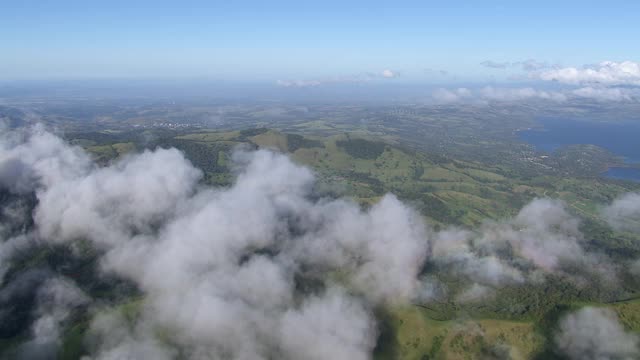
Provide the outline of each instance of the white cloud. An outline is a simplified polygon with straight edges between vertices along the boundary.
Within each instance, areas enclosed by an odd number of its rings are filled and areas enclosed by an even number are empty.
[[[566,100],[566,96],[558,92],[537,90],[530,87],[522,88],[496,88],[488,86],[481,89],[479,94],[482,99],[500,101],[517,101],[529,99],[541,99],[561,102]]]
[[[480,63],[483,66],[490,68],[501,69],[505,69],[511,66],[511,62],[498,62],[490,60],[487,60]]]
[[[399,76],[400,75],[396,72],[388,69],[386,69],[382,71],[382,77],[387,78],[394,78]]]
[[[615,313],[611,309],[587,307],[567,315],[560,322],[559,331],[555,338],[556,344],[561,352],[573,360],[635,360],[640,352],[638,336],[632,333],[626,332],[619,322]]]
[[[366,360],[370,359],[370,355],[361,349],[371,349],[374,345],[376,334],[371,314],[357,299],[348,296],[338,289],[332,288],[324,296],[308,298],[299,309],[290,310],[283,316],[280,336],[282,337],[283,351],[288,359],[308,359],[312,360],[341,359]]]
[[[133,281],[146,297],[140,317],[132,325],[114,315],[95,317],[91,329],[98,342],[91,347],[97,359],[132,357],[173,358],[176,349],[156,338],[157,329],[165,329],[189,360],[206,353],[221,357],[255,359],[280,358],[340,358],[369,359],[375,343],[377,329],[371,309],[377,305],[402,303],[414,299],[434,299],[446,292],[445,285],[427,278],[421,282],[418,276],[427,260],[470,283],[457,300],[470,301],[487,296],[497,287],[543,281],[546,274],[570,277],[595,274],[615,280],[613,269],[607,258],[585,251],[577,221],[560,201],[538,199],[525,206],[516,217],[496,222],[488,221],[474,231],[454,228],[436,232],[423,223],[420,215],[389,193],[367,210],[346,199],[317,199],[311,195],[316,176],[307,168],[294,164],[288,157],[268,151],[236,152],[232,158],[238,167],[236,182],[227,188],[208,188],[199,183],[201,174],[179,151],[162,149],[136,154],[102,168],[92,165],[83,150],[72,146],[38,128],[21,136],[0,138],[0,176],[3,186],[20,192],[35,191],[38,201],[34,216],[36,231],[42,241],[73,243],[77,239],[87,240],[100,249],[102,269]],[[38,331],[42,334],[56,333],[51,319],[45,317]],[[469,97],[472,91],[461,87],[444,96]],[[299,291],[308,282],[319,288],[315,291]],[[16,178],[29,180],[18,184]]]
[[[603,87],[586,86],[571,91],[571,94],[578,97],[587,98],[604,101],[633,101],[635,98],[640,97],[640,90],[638,89],[621,88]]]
[[[284,87],[314,87],[318,86],[322,84],[322,82],[318,80],[277,80],[276,84],[279,86]]]
[[[461,102],[483,104],[490,102],[514,102],[532,100],[547,100],[557,102],[562,102],[574,99],[589,99],[606,102],[632,101],[636,101],[640,100],[640,88],[632,88],[610,87],[595,85],[572,89],[554,90],[539,90],[532,87],[522,87],[518,88],[510,87],[498,87],[488,86],[477,89],[460,88],[454,89],[439,88],[432,92],[432,98],[434,102],[442,104]]]
[[[323,85],[334,84],[360,83],[383,79],[391,79],[399,77],[400,73],[396,71],[388,69],[386,69],[380,72],[368,72],[359,74],[343,76],[329,77],[315,79],[297,80],[277,80],[276,85],[283,87],[296,87],[300,88],[307,87],[315,87]]]
[[[433,234],[431,242],[432,250],[431,261],[444,266],[445,270],[466,278],[482,286],[483,293],[494,287],[532,282],[544,281],[544,274],[551,273],[578,280],[586,273],[604,279],[614,285],[616,281],[615,269],[606,257],[585,251],[582,242],[582,235],[578,229],[579,221],[568,212],[564,202],[546,199],[535,199],[520,210],[516,217],[498,222],[488,221],[475,231],[452,228]],[[583,269],[579,275],[573,272],[574,268]],[[506,252],[512,255],[505,256]]]
[[[444,88],[440,88],[435,90],[432,94],[432,98],[438,103],[453,103],[458,102],[472,98],[472,95],[469,89],[465,88],[460,88],[449,90]]]
[[[527,59],[527,60],[512,62],[499,62],[488,60],[479,63],[484,66],[489,68],[500,69],[514,68],[518,67],[527,72],[536,71],[551,67],[548,63],[540,61],[533,59]]]
[[[526,59],[528,60],[520,61],[513,64],[519,66],[523,69],[523,70],[528,72],[535,71],[536,71],[550,67],[548,63],[540,61],[533,59]]]
[[[626,193],[613,201],[613,203],[603,208],[601,213],[606,221],[613,227],[618,230],[637,232],[640,233],[640,193]]]
[[[533,78],[549,81],[557,81],[562,83],[578,85],[591,84],[616,85],[640,85],[640,63],[632,61],[624,61],[620,62],[608,61],[604,61],[599,64],[582,68],[568,67],[554,69],[531,74]]]
[[[254,359],[279,358],[299,358],[303,350],[306,358],[324,358],[329,355],[359,359],[369,358],[376,339],[375,321],[369,307],[373,304],[405,302],[414,297],[420,287],[417,276],[428,253],[428,239],[422,218],[392,195],[388,195],[366,212],[348,200],[313,200],[310,194],[315,178],[309,169],[296,165],[283,155],[267,151],[239,152],[233,157],[240,170],[235,185],[225,189],[203,188],[199,183],[201,173],[176,149],[160,149],[130,156],[106,167],[86,166],[84,153],[47,133],[37,131],[25,136],[0,159],[1,178],[8,179],[17,174],[6,163],[18,164],[38,198],[34,224],[42,241],[73,242],[78,239],[90,241],[104,253],[100,261],[103,269],[135,282],[145,295],[145,306],[140,319],[133,325],[111,320],[94,326],[97,338],[114,337],[93,347],[98,359],[149,356],[171,359],[172,349],[154,340],[157,328],[169,329],[173,340],[187,351],[186,358],[197,358],[204,353],[217,357]],[[298,290],[296,276],[312,278],[327,289],[322,296]],[[45,317],[38,333],[54,333],[55,323]]]
[[[535,99],[546,100],[561,102],[567,100],[567,96],[561,92],[555,91],[547,91],[537,90],[530,87],[518,88],[502,87],[498,88],[491,86],[471,90],[466,88],[459,88],[451,90],[442,88],[435,90],[432,94],[433,100],[437,103],[474,102],[481,103],[485,103],[489,101],[504,102],[511,102]]]

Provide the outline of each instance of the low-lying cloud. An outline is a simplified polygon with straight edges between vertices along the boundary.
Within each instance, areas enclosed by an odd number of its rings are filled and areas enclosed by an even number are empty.
[[[239,172],[235,184],[226,190],[200,187],[201,173],[175,149],[159,149],[127,157],[107,167],[99,168],[90,164],[87,155],[41,129],[35,129],[5,153],[1,165],[10,162],[21,164],[2,174],[9,191],[22,192],[27,190],[21,178],[35,190],[39,201],[34,213],[36,235],[42,241],[65,243],[88,240],[103,253],[101,264],[104,271],[117,274],[136,283],[145,294],[145,308],[133,329],[112,329],[122,323],[118,319],[98,318],[94,327],[98,338],[102,328],[121,335],[116,343],[98,342],[94,349],[98,359],[156,354],[169,358],[177,349],[156,343],[153,333],[165,328],[188,358],[196,358],[205,353],[215,357],[252,358],[299,358],[302,353],[311,358],[369,358],[376,340],[377,332],[371,308],[383,304],[409,301],[416,292],[420,268],[428,253],[428,243],[422,218],[392,195],[388,195],[366,212],[349,200],[313,200],[310,196],[315,182],[312,172],[293,163],[285,156],[267,151],[237,152],[234,156]],[[309,285],[317,290],[300,291]]]
[[[177,149],[158,149],[127,156],[105,167],[97,167],[81,148],[70,146],[41,127],[4,134],[0,143],[0,188],[14,195],[34,193],[38,203],[33,212],[33,230],[16,237],[15,231],[4,231],[0,251],[0,270],[21,241],[73,245],[85,240],[100,253],[100,269],[133,282],[144,295],[139,317],[127,320],[115,311],[96,313],[91,323],[89,344],[93,359],[138,358],[170,359],[178,355],[188,359],[213,358],[262,359],[333,358],[370,359],[379,332],[373,312],[377,307],[438,298],[448,292],[444,285],[420,272],[427,261],[471,282],[470,287],[457,296],[459,302],[475,301],[490,295],[495,287],[545,281],[546,273],[575,278],[575,267],[583,273],[615,280],[615,269],[604,256],[585,251],[577,220],[559,200],[535,199],[510,220],[487,221],[477,229],[452,228],[434,232],[414,210],[389,193],[366,210],[349,199],[318,198],[314,192],[315,176],[311,170],[293,163],[287,156],[269,151],[236,151],[233,155],[236,179],[227,189],[203,186],[201,173]],[[66,279],[42,287],[62,289],[70,296],[57,296],[37,310],[33,341],[47,335],[47,344],[54,344],[70,308],[87,305],[91,300]],[[157,334],[166,334],[171,341],[160,341]]]
[[[567,315],[561,319],[555,341],[560,352],[573,360],[635,360],[640,352],[640,340],[637,335],[625,331],[614,311],[604,308],[587,307]]]
[[[553,65],[532,59],[523,61],[509,62],[484,61],[480,64],[486,67],[496,69],[519,69],[526,72],[526,79],[553,82],[565,85],[565,87],[552,91],[537,90],[530,87],[518,89],[512,88],[498,89],[494,95],[477,93],[467,98],[459,97],[454,101],[472,100],[479,101],[486,100],[509,101],[519,101],[538,98],[559,101],[587,99],[605,102],[628,102],[640,100],[640,63],[632,61],[604,61],[594,65],[587,65],[580,67]],[[434,99],[443,98],[443,95],[434,94]],[[444,96],[445,100],[451,101],[452,96]]]
[[[637,232],[640,233],[640,193],[627,193],[615,199],[610,205],[603,208],[601,212],[605,220],[614,228],[618,230]]]
[[[499,222],[487,221],[475,231],[452,228],[435,234],[432,239],[432,261],[443,266],[449,271],[465,277],[475,284],[469,290],[470,294],[487,294],[490,288],[528,283],[538,283],[544,281],[546,274],[561,275],[580,283],[582,276],[591,276],[600,278],[611,284],[616,283],[616,270],[606,257],[600,254],[587,252],[584,248],[582,235],[579,230],[579,221],[567,211],[565,204],[561,201],[545,199],[537,199],[525,206],[514,218]],[[575,268],[582,269],[580,274],[575,273]],[[472,297],[467,293],[466,298]]]
[[[315,87],[323,85],[338,84],[360,83],[378,80],[386,80],[400,77],[400,72],[389,69],[385,69],[379,72],[369,72],[353,75],[340,76],[311,79],[276,80],[276,85],[282,87],[304,88],[309,87]]]
[[[617,62],[615,61],[603,61],[596,64],[586,65],[580,67],[553,65],[533,59],[528,59],[523,61],[509,62],[501,62],[489,60],[481,62],[481,65],[489,68],[498,69],[519,68],[528,73],[529,78],[538,80],[558,82],[564,84],[586,86],[640,85],[640,63],[631,60]]]
[[[539,100],[552,101],[558,103],[573,100],[587,99],[604,102],[634,102],[640,100],[640,89],[632,88],[593,86],[587,86],[576,88],[571,88],[556,90],[541,90],[530,87],[499,87],[487,86],[479,89],[459,88],[453,89],[439,88],[432,92],[432,98],[434,102],[439,104],[460,103],[483,104],[491,102],[520,102],[530,100]]]
[[[433,100],[437,103],[443,104],[464,102],[469,103],[508,102],[512,102],[528,100],[548,100],[558,102],[562,102],[567,100],[567,96],[561,92],[537,90],[530,87],[519,88],[487,86],[479,89],[460,88],[452,89],[440,88],[435,90],[432,94]]]

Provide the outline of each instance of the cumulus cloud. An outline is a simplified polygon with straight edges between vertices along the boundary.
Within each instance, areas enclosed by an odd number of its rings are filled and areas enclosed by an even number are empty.
[[[283,351],[286,358],[293,359],[355,359],[365,360],[371,358],[367,350],[374,346],[375,333],[372,333],[375,328],[368,310],[361,305],[357,300],[343,294],[341,290],[329,289],[328,293],[320,297],[313,297],[305,301],[300,308],[290,310],[283,316],[280,336],[282,337]],[[326,314],[332,314],[329,318]]]
[[[34,231],[28,235],[45,242],[74,244],[78,239],[88,241],[99,251],[102,270],[134,282],[144,295],[139,317],[127,320],[114,313],[100,314],[93,319],[90,332],[94,359],[145,358],[172,358],[178,353],[185,358],[198,359],[204,357],[250,359],[341,358],[370,359],[378,331],[372,310],[375,306],[439,298],[448,291],[435,278],[419,278],[426,260],[469,280],[471,285],[457,300],[468,301],[488,296],[495,287],[543,280],[546,273],[574,276],[565,268],[575,265],[587,274],[601,268],[598,275],[608,276],[611,269],[605,258],[584,251],[577,221],[561,202],[539,198],[523,208],[515,218],[486,223],[474,230],[452,228],[436,233],[422,222],[421,216],[390,193],[366,210],[348,199],[319,199],[314,195],[315,177],[311,170],[293,163],[287,156],[268,151],[236,151],[233,155],[237,178],[228,188],[212,188],[201,185],[202,174],[176,149],[156,149],[127,157],[105,167],[96,167],[81,149],[68,145],[40,128],[3,137],[0,163],[2,187],[21,195],[32,190],[39,201],[33,213]],[[62,312],[49,307],[35,324],[34,334],[55,334],[71,308],[86,301],[64,281],[55,286],[76,295],[55,302]],[[457,89],[455,96],[467,96],[469,90]],[[159,341],[158,333],[167,334],[171,341]]]
[[[399,74],[398,72],[387,69],[386,69],[382,71],[381,75],[385,78],[394,78],[399,76]]]
[[[598,64],[585,66],[581,68],[553,65],[533,59],[523,61],[509,62],[501,62],[487,61],[480,63],[486,67],[503,69],[510,68],[519,68],[528,73],[530,79],[558,82],[564,84],[577,86],[554,91],[545,91],[528,88],[515,89],[511,88],[482,90],[483,94],[476,95],[475,99],[481,99],[505,101],[516,101],[536,98],[563,101],[570,99],[589,99],[601,101],[637,101],[640,97],[640,90],[634,87],[640,85],[640,63],[629,61],[617,62],[605,61]]]
[[[601,308],[587,307],[567,315],[560,321],[559,330],[555,338],[556,345],[560,351],[571,359],[578,360],[629,360],[636,359],[640,349],[638,336],[625,331],[613,310]]]
[[[579,221],[567,211],[564,202],[547,199],[536,199],[522,209],[516,217],[501,222],[487,221],[476,231],[472,231],[452,228],[433,235],[432,243],[432,261],[445,267],[451,271],[467,278],[480,286],[469,289],[470,294],[485,293],[491,288],[505,285],[544,281],[544,274],[558,274],[573,278],[572,269],[579,268],[585,273],[600,277],[610,282],[615,282],[615,269],[603,255],[588,253],[582,245],[582,235],[578,229]]]
[[[7,132],[0,133],[0,186],[14,192],[27,192],[32,190],[37,180],[45,186],[75,178],[93,165],[88,157],[80,148],[67,146],[63,140],[47,131],[41,126],[35,126],[28,132],[23,131]]]
[[[624,61],[620,62],[610,61],[604,61],[595,65],[587,66],[582,68],[570,67],[558,68],[535,73],[531,75],[534,78],[549,81],[555,81],[568,84],[576,84],[580,85],[587,84],[620,85],[640,85],[640,63],[632,61]]]
[[[303,350],[307,358],[322,358],[331,355],[368,359],[376,340],[375,321],[369,308],[376,304],[402,302],[413,298],[419,285],[417,276],[428,253],[428,241],[421,218],[391,194],[367,211],[347,200],[313,200],[311,196],[315,178],[310,170],[294,164],[286,156],[267,151],[237,152],[233,158],[239,169],[236,183],[228,189],[203,188],[199,183],[201,175],[176,149],[159,149],[138,154],[101,168],[93,166],[81,150],[68,146],[51,134],[36,130],[23,136],[21,143],[8,146],[0,165],[10,162],[19,165],[20,172],[9,171],[4,177],[18,176],[30,180],[25,184],[36,192],[39,201],[34,213],[36,233],[41,240],[61,243],[88,240],[103,253],[101,264],[104,271],[117,274],[136,283],[146,296],[144,310],[133,328],[116,330],[125,325],[118,319],[104,319],[93,326],[96,339],[101,333],[118,334],[108,343],[100,342],[95,347],[97,359],[148,356],[170,358],[175,349],[155,340],[158,329],[168,329],[178,347],[194,359],[205,353],[213,356],[253,359],[264,358],[298,358]],[[29,188],[8,180],[4,185],[23,192]],[[39,322],[43,329],[60,321],[49,317]],[[315,290],[299,291],[313,284]]]
[[[640,232],[640,193],[626,193],[613,201],[613,203],[605,207],[600,211],[606,221],[614,228],[618,230],[637,232]]]
[[[497,238],[502,238],[510,244],[513,250],[524,258],[529,260],[539,267],[547,270],[558,269],[562,260],[581,260],[587,255],[580,245],[581,235],[578,229],[579,221],[567,211],[564,203],[558,200],[538,199],[525,206],[518,214],[510,225],[505,228],[500,226],[494,229]],[[480,243],[495,246],[495,240],[488,241],[486,235]],[[495,234],[489,231],[491,238]]]
[[[449,229],[437,234],[434,238],[432,251],[434,261],[441,264],[449,265],[452,271],[460,275],[465,276],[476,282],[488,285],[502,285],[512,283],[520,283],[524,281],[524,278],[520,271],[514,268],[505,261],[503,261],[492,254],[484,255],[479,253],[479,249],[475,249],[474,238],[475,234],[471,231],[458,229]]]
[[[174,149],[160,149],[154,152],[147,151],[141,154],[127,158],[110,167],[95,169],[75,178],[56,182],[39,193],[39,208],[34,217],[41,237],[58,241],[65,241],[86,238],[92,239],[100,245],[115,244],[130,238],[135,233],[148,233],[154,225],[160,223],[172,214],[178,204],[191,193],[201,176],[201,172],[186,162],[182,154]]]

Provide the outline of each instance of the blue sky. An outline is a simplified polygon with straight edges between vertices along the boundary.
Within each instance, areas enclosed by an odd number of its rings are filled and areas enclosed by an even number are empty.
[[[279,79],[320,79],[355,76],[365,73],[379,73],[388,68],[401,75],[396,81],[430,82],[507,80],[511,70],[490,69],[479,64],[486,60],[511,62],[533,59],[570,66],[577,66],[607,60],[639,60],[640,18],[640,1],[385,1],[171,1],[18,1],[0,0],[0,79],[128,78],[203,78],[246,81],[275,81]]]

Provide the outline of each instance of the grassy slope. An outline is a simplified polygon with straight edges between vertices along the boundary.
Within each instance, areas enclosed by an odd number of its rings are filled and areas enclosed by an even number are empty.
[[[433,359],[473,359],[499,351],[503,348],[515,359],[525,359],[530,358],[543,346],[544,338],[534,330],[534,323],[489,319],[469,319],[441,321],[430,318],[425,310],[416,306],[410,306],[390,310],[388,321],[394,330],[395,335],[393,343],[395,347],[394,354],[396,358],[421,360],[426,358]]]
[[[524,203],[537,196],[548,196],[565,200],[579,216],[596,218],[599,204],[607,202],[619,194],[630,190],[627,185],[594,179],[557,178],[546,176],[535,178],[510,177],[507,170],[500,167],[488,167],[477,163],[462,161],[441,162],[430,159],[428,155],[403,151],[393,146],[387,146],[384,152],[375,159],[354,157],[337,145],[337,141],[345,140],[345,135],[336,135],[326,138],[311,138],[320,142],[323,146],[299,147],[290,154],[294,160],[314,168],[320,176],[321,180],[344,186],[347,193],[364,202],[371,198],[377,198],[382,192],[391,191],[402,197],[410,198],[416,195],[427,194],[444,202],[453,211],[452,220],[462,225],[475,225],[484,219],[491,218],[496,219],[514,214]],[[202,132],[179,136],[175,139],[191,141],[201,145],[224,144],[230,147],[239,142],[251,141],[258,146],[288,152],[289,146],[286,135],[273,131],[266,131],[253,136],[241,136],[239,131],[229,132]],[[121,155],[135,148],[132,143],[117,143],[108,145],[88,146],[89,150],[102,162]],[[356,136],[350,132],[349,137]]]

